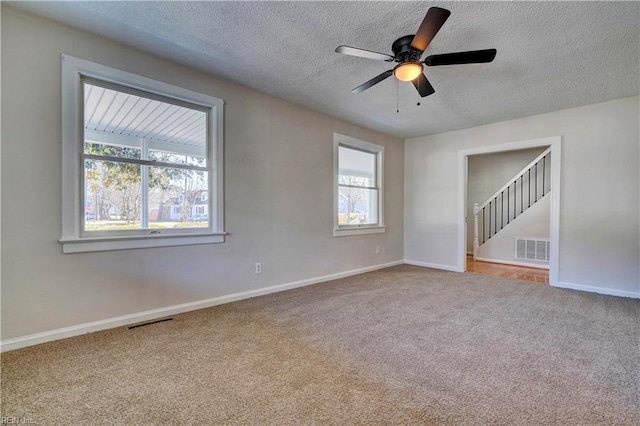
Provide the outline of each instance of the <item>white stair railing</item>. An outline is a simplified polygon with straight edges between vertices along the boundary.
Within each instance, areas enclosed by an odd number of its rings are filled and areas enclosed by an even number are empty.
[[[498,190],[482,204],[474,203],[473,211],[474,217],[474,231],[473,252],[474,260],[477,256],[478,248],[539,200],[551,190],[550,167],[551,155],[551,147],[549,147]]]

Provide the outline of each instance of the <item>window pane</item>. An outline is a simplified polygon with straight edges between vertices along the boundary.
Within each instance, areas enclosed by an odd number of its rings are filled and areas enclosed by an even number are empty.
[[[199,166],[204,167],[206,166],[206,158],[172,152],[157,150],[151,149],[153,150],[149,150],[148,157],[149,160],[167,163],[178,164],[183,164]]]
[[[141,209],[142,205],[141,176],[140,166],[135,164],[89,160],[85,160],[84,198],[85,202],[85,231],[110,231],[141,228]]]
[[[377,214],[378,210],[378,191],[374,189],[343,187],[339,187],[338,219],[339,225],[349,225],[378,224]]]
[[[160,167],[149,167],[149,228],[182,228],[205,227],[209,226],[208,189],[208,173],[199,171]]]
[[[369,187],[375,187],[376,181],[375,177],[376,171],[376,154],[348,148],[340,146],[338,154],[339,162],[339,183],[343,185],[347,185]]]
[[[126,147],[103,143],[97,143],[89,140],[85,140],[84,149],[84,153],[88,154],[115,157],[133,159],[141,159],[141,149],[134,147]]]
[[[155,155],[165,155],[168,162],[175,162],[181,164],[194,164],[206,166],[207,128],[207,113],[194,105],[193,108],[173,103],[170,99],[120,86],[105,84],[105,88],[91,80],[84,82],[84,120],[85,140],[98,144],[110,144],[123,147],[140,147],[143,139],[150,150],[156,151]],[[201,159],[193,162],[189,163],[189,157]]]

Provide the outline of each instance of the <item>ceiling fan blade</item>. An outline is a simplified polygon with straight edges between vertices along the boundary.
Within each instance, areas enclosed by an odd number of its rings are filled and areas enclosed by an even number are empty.
[[[432,40],[448,18],[452,12],[448,10],[437,7],[431,7],[428,11],[425,17],[413,39],[411,45],[412,48],[424,52]]]
[[[435,93],[434,89],[424,74],[425,73],[421,73],[419,77],[411,81],[419,93],[421,97],[425,97]]]
[[[335,49],[335,52],[352,56],[360,57],[369,59],[386,61],[391,62],[395,60],[393,56],[363,49],[357,48],[341,45]]]
[[[497,53],[496,49],[486,49],[484,50],[468,51],[443,54],[430,55],[425,59],[424,63],[428,66],[453,65],[457,64],[486,63],[493,61]]]
[[[389,70],[375,77],[361,85],[357,87],[352,90],[353,93],[361,93],[371,87],[389,77],[393,74],[393,70]]]

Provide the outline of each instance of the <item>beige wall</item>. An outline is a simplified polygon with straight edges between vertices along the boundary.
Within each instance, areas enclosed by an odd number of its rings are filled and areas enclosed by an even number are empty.
[[[452,268],[457,267],[458,243],[458,151],[468,149],[555,136],[562,136],[562,154],[559,255],[559,284],[595,291],[628,296],[640,297],[640,242],[639,129],[640,113],[638,96],[458,131],[405,140],[405,259]]]
[[[515,238],[550,239],[550,214],[551,194],[548,193],[520,215],[512,221],[484,244],[480,245],[477,254],[477,258],[511,262],[515,262],[536,265],[536,264],[549,266],[549,262],[532,260],[516,259],[515,254]]]
[[[404,142],[309,110],[238,85],[119,45],[113,42],[3,7],[2,12],[2,310],[2,340],[168,306],[401,260],[403,256],[403,192]],[[223,244],[62,255],[59,239],[61,234],[61,73],[60,56],[62,52],[224,99],[225,103],[225,228],[230,234]],[[333,133],[337,132],[385,146],[385,221],[388,228],[385,234],[333,238],[332,234],[333,218]],[[263,274],[254,275],[254,265],[258,261],[263,262]],[[375,246],[380,246],[381,254],[375,255]]]

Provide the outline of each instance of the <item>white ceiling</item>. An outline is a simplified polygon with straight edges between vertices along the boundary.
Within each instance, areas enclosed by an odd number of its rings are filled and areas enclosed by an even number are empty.
[[[269,94],[375,130],[405,138],[464,128],[635,95],[640,92],[640,2],[270,2],[159,2],[8,2],[13,6],[225,78]],[[349,90],[392,67],[387,63],[336,54],[333,49],[342,44],[391,54],[391,43],[400,36],[415,33],[430,6],[443,7],[453,12],[424,55],[495,47],[498,52],[494,63],[434,67],[426,68],[426,74],[437,92],[417,104],[419,98],[411,83],[398,83],[392,77],[359,95]],[[401,113],[395,112],[398,94]]]

